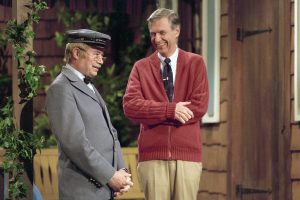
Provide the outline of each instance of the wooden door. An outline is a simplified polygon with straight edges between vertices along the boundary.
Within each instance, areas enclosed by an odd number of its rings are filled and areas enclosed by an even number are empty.
[[[283,75],[280,74],[279,58],[278,19],[279,15],[277,3],[278,0],[232,0],[233,7],[232,28],[231,56],[232,60],[231,71],[232,82],[231,87],[231,97],[230,116],[231,124],[229,133],[230,139],[230,162],[229,193],[230,199],[243,200],[279,200],[278,195],[278,178],[280,171],[278,163],[278,156],[279,148],[277,135],[280,133],[278,120],[280,117],[282,103],[280,100],[281,81]]]

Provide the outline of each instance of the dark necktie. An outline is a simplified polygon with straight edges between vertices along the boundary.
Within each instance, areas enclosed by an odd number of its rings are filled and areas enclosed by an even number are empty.
[[[171,60],[168,58],[167,58],[164,60],[165,64],[163,68],[163,71],[162,76],[165,90],[167,95],[170,102],[172,102],[173,98],[173,78],[172,69],[170,65]]]
[[[91,78],[90,78],[86,76],[84,79],[84,82],[87,84],[91,83]]]

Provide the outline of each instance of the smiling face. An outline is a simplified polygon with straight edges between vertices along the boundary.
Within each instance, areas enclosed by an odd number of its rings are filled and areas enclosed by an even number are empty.
[[[84,75],[89,77],[91,78],[96,76],[100,68],[104,61],[103,51],[100,50],[96,48],[94,48],[90,46],[86,46],[85,48],[81,48],[77,47],[72,50],[72,55],[73,59],[71,64],[79,71]]]
[[[177,47],[177,43],[180,32],[180,27],[179,25],[172,27],[167,17],[163,17],[163,18],[156,19],[156,20],[150,23],[149,24],[149,30],[153,47],[164,57],[170,57],[175,51]]]

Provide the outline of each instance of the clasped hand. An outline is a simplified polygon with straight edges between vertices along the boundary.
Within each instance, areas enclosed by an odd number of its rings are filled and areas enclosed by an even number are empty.
[[[124,193],[128,192],[129,190],[133,185],[133,183],[131,179],[131,174],[127,173],[125,170],[121,169],[117,171],[116,171],[112,178],[110,180],[108,184],[115,192],[114,194],[115,196],[119,196],[123,194]]]
[[[179,121],[184,124],[188,121],[194,117],[194,115],[192,111],[186,106],[192,103],[190,102],[179,102],[176,104],[175,113],[175,119]]]

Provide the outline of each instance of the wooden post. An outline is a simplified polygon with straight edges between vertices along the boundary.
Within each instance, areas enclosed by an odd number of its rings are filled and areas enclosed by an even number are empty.
[[[33,117],[32,100],[28,102],[24,105],[19,104],[20,100],[19,96],[20,92],[18,85],[19,85],[18,71],[17,68],[17,61],[15,58],[15,53],[13,50],[12,69],[12,89],[14,105],[14,112],[13,110],[14,118],[14,123],[17,130],[23,130],[27,132],[32,132],[33,128]],[[17,20],[17,23],[22,23],[27,17],[27,13],[31,11],[24,5],[29,5],[33,2],[30,0],[21,0],[23,1],[16,0],[12,0],[12,18]],[[25,161],[25,165],[27,176],[25,174],[24,177],[25,182],[28,186],[27,199],[33,199],[32,191],[33,177],[33,166],[32,161]],[[32,38],[27,45],[26,51],[33,49],[33,43]]]
[[[12,66],[13,64],[12,71],[12,82],[13,86],[12,89],[13,93],[14,109],[14,116],[16,129],[20,130],[20,117],[22,109],[24,105],[19,105],[20,99],[19,94],[20,92],[18,86],[19,83],[17,65],[17,61],[15,58],[15,54],[13,51]],[[30,10],[23,5],[31,4],[31,0],[24,0],[20,1],[14,0],[12,2],[12,17],[17,20],[17,23],[21,23],[26,19],[28,11]],[[27,47],[28,49],[32,49],[32,39],[29,43]]]

